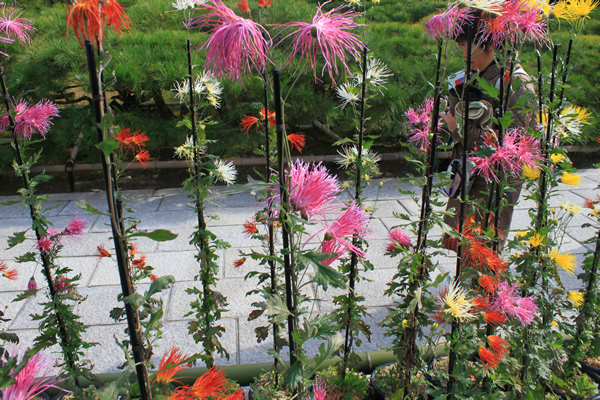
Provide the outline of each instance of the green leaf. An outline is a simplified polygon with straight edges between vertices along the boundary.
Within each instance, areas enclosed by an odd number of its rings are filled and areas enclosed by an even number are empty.
[[[160,242],[174,240],[178,235],[171,232],[171,231],[163,229],[159,229],[149,232],[144,232],[140,231],[130,234],[129,237],[146,237],[152,240]]]
[[[113,126],[113,122],[114,118],[113,119],[112,113],[106,113],[103,117],[99,125],[99,127],[102,131],[103,132],[108,132],[109,129]]]
[[[15,262],[19,263],[34,262],[36,261],[36,254],[32,252],[28,252],[24,254],[15,258]]]
[[[26,291],[21,294],[18,295],[11,301],[16,302],[25,300],[34,295],[38,292],[38,289],[31,289]]]
[[[287,317],[291,315],[287,306],[284,298],[280,296],[275,295],[268,297],[266,305],[267,315],[272,316],[275,323],[279,323],[284,322]]]
[[[145,300],[144,296],[141,295],[137,293],[128,296],[123,299],[123,301],[129,304],[135,309],[137,310],[144,304]]]
[[[315,273],[314,281],[320,285],[326,290],[329,285],[336,288],[346,288],[345,277],[343,274],[329,266],[322,263],[321,261],[335,257],[335,254],[310,251],[306,253],[298,255],[298,262],[313,266]]]
[[[108,138],[96,145],[97,148],[102,151],[105,156],[105,157],[109,157],[119,146],[119,142],[111,138]]]
[[[326,361],[330,359],[338,350],[342,346],[344,339],[341,334],[342,333],[337,332],[334,336],[328,338],[328,343],[322,343],[319,349],[319,354],[315,357],[314,362],[310,376],[314,375],[316,372],[322,368]]]
[[[76,206],[81,209],[88,212],[95,214],[102,215],[108,215],[108,214],[97,209],[92,206],[84,200],[83,200],[76,203]]]
[[[485,94],[492,98],[498,98],[499,93],[500,91],[492,85],[487,83],[486,80],[480,77],[477,77],[477,84],[482,90]]]
[[[22,231],[20,232],[16,232],[11,236],[9,237],[7,241],[8,245],[7,249],[10,249],[21,243],[23,243],[26,239],[25,235],[27,231]]]
[[[17,344],[19,343],[19,339],[17,335],[15,333],[1,332],[0,333],[0,340]]]
[[[302,382],[303,378],[302,374],[302,370],[299,362],[296,362],[288,368],[285,375],[284,380],[286,385],[293,391],[294,391],[298,384],[298,383]]]
[[[145,295],[146,300],[153,296],[154,294],[162,291],[166,289],[175,282],[175,278],[171,275],[167,275],[159,278],[153,281]]]
[[[0,201],[0,205],[7,206],[16,204],[20,204],[21,202],[21,200],[11,200],[13,201],[1,202]]]
[[[108,384],[104,387],[95,391],[95,396],[100,400],[112,400],[117,399],[121,396],[118,395],[125,395],[128,393],[130,384],[129,379],[131,372],[129,371],[125,371],[119,375],[116,379]]]

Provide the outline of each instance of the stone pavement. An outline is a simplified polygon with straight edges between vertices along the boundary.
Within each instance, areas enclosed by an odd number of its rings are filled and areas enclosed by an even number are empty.
[[[120,289],[115,261],[108,258],[99,259],[94,256],[98,244],[113,249],[106,218],[80,210],[76,205],[77,200],[85,200],[100,210],[106,209],[106,200],[103,193],[51,194],[48,205],[53,207],[45,213],[56,227],[61,230],[74,215],[85,218],[88,223],[87,233],[77,240],[66,242],[59,261],[81,275],[79,293],[87,298],[77,311],[89,328],[85,340],[100,343],[88,351],[87,357],[93,361],[95,373],[115,372],[125,356],[115,342],[115,338],[124,339],[125,324],[115,324],[108,313],[117,304],[117,295]],[[168,229],[179,235],[175,241],[157,243],[143,238],[137,240],[140,251],[146,254],[148,264],[154,266],[156,276],[174,275],[176,283],[162,294],[165,309],[163,336],[156,344],[155,353],[161,355],[174,345],[180,346],[187,354],[201,349],[187,333],[188,319],[184,316],[189,310],[190,297],[184,290],[198,284],[193,280],[198,270],[189,238],[196,221],[194,212],[188,205],[188,199],[180,189],[131,191],[137,199],[131,202],[140,229]],[[207,215],[219,217],[208,222],[210,231],[231,244],[231,248],[221,251],[218,289],[227,297],[230,306],[221,323],[226,329],[222,341],[231,356],[229,360],[218,358],[219,365],[264,362],[272,360],[267,353],[269,341],[257,345],[253,330],[260,322],[247,320],[253,302],[260,299],[255,295],[245,296],[249,290],[256,288],[256,280],[243,280],[246,273],[260,267],[249,258],[240,269],[232,266],[241,251],[260,250],[260,242],[243,235],[242,224],[260,208],[250,193],[222,196],[222,188],[216,188],[210,199],[213,203],[208,206]],[[394,299],[385,296],[386,284],[394,275],[397,260],[384,256],[387,230],[402,223],[393,213],[406,213],[418,219],[419,208],[409,196],[398,193],[398,188],[411,189],[411,185],[400,183],[394,178],[374,182],[366,191],[371,207],[375,209],[368,255],[375,269],[362,274],[366,279],[358,283],[358,293],[364,296],[373,333],[371,342],[364,341],[359,351],[377,350],[391,343],[377,323],[382,321]],[[37,325],[29,315],[38,312],[45,295],[41,294],[24,302],[12,303],[13,298],[26,288],[29,279],[33,274],[40,285],[45,281],[38,266],[33,263],[15,264],[13,258],[33,249],[33,241],[29,240],[7,251],[7,239],[12,233],[30,228],[29,211],[20,205],[0,206],[0,260],[19,268],[19,280],[0,279],[0,306],[10,320],[0,325],[4,329],[18,334],[24,344],[29,345],[37,334]],[[600,173],[596,170],[581,170],[582,184],[576,187],[561,185],[559,195],[550,199],[553,206],[565,201],[582,206],[583,199],[599,193]],[[573,217],[561,251],[576,254],[579,262],[590,247],[581,243],[595,234],[593,228],[581,228],[582,223],[590,222],[583,213]],[[530,224],[528,209],[532,204],[522,198],[514,213],[513,230],[524,229]],[[440,258],[440,271],[453,273],[456,258],[448,255]],[[331,293],[316,293],[322,300],[317,311],[332,310]],[[564,283],[572,291],[582,286],[576,277],[563,273]],[[0,197],[0,201],[8,201],[14,197]],[[436,231],[430,235],[439,237],[442,232]],[[149,282],[138,286],[141,292]],[[310,355],[314,355],[316,343]]]

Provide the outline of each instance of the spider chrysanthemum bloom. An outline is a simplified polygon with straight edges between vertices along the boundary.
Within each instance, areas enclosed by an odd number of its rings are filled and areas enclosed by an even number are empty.
[[[284,34],[288,29],[294,30],[282,38],[277,45],[289,38],[292,38],[290,55],[286,61],[286,65],[291,65],[292,60],[298,56],[300,63],[306,59],[317,81],[317,56],[321,55],[324,61],[324,65],[321,71],[322,77],[326,69],[333,83],[335,80],[334,75],[338,75],[338,60],[342,63],[346,73],[350,74],[350,70],[347,64],[347,53],[358,61],[362,50],[366,47],[361,41],[359,36],[350,31],[363,25],[354,21],[362,15],[352,10],[340,12],[345,6],[343,5],[326,12],[322,10],[323,6],[329,2],[317,6],[317,11],[311,23],[299,22],[292,22],[281,25],[284,29],[278,34]]]
[[[445,314],[451,315],[460,322],[470,321],[476,318],[475,314],[472,313],[473,307],[473,303],[467,299],[468,294],[466,290],[461,288],[456,282],[453,282],[446,292],[444,296],[440,296],[440,299],[443,304]]]
[[[96,257],[101,258],[107,257],[111,257],[111,255],[109,251],[102,245],[98,245],[97,247],[97,251],[95,254]]]
[[[495,14],[499,14],[502,10],[507,0],[459,0],[463,5],[470,8],[484,11]]]
[[[388,243],[386,248],[386,252],[389,252],[393,254],[397,253],[401,249],[405,249],[411,247],[411,240],[409,236],[400,228],[393,228],[388,233]]]
[[[496,335],[491,335],[487,337],[487,340],[488,344],[494,353],[498,355],[503,356],[508,353],[508,352],[510,348],[509,344],[503,339],[500,337]]]
[[[130,28],[130,21],[124,11],[124,8],[115,0],[109,0],[100,2],[99,0],[76,0],[75,5],[67,4],[66,20],[67,26],[67,39],[70,26],[72,28],[79,43],[83,46],[83,41],[89,39],[95,44],[104,42],[104,26],[111,26],[114,32],[119,36]]]
[[[28,102],[21,99],[14,106],[14,110],[16,114],[14,118],[15,127],[14,128],[14,135],[17,137],[22,137],[29,140],[34,133],[39,133],[43,138],[48,133],[52,124],[52,118],[59,116],[59,111],[56,105],[48,100],[42,100],[30,107]],[[9,116],[6,114],[0,118],[0,130],[6,130],[9,125]]]
[[[478,352],[483,365],[486,370],[489,366],[493,369],[497,368],[499,364],[502,357],[501,355],[495,354],[487,349],[483,346],[479,346],[479,352]]]
[[[574,274],[576,257],[570,253],[561,254],[557,248],[551,250],[549,254],[549,258],[553,261],[561,268],[571,274]]]
[[[0,276],[2,276],[8,279],[13,280],[17,280],[18,278],[18,270],[15,268],[9,269],[7,265],[4,262],[0,263]]]
[[[569,291],[567,298],[577,307],[580,307],[584,302],[584,293],[572,291]]]
[[[206,63],[215,75],[221,78],[227,77],[235,81],[240,81],[253,70],[260,72],[265,70],[268,59],[267,55],[271,46],[271,39],[269,33],[260,25],[249,19],[245,19],[237,15],[220,0],[211,0],[203,4],[199,4],[197,8],[207,10],[206,14],[196,17],[188,23],[187,27],[200,29],[210,28],[205,35],[209,35],[208,39],[200,46],[198,50],[206,50]]]
[[[318,215],[324,216],[332,212],[330,205],[337,198],[335,197],[340,191],[339,180],[334,176],[329,174],[328,170],[320,163],[315,165],[307,163],[298,160],[291,165],[288,175],[288,179],[290,194],[289,199],[293,210],[297,211],[305,218],[309,219]]]
[[[255,235],[259,232],[256,222],[257,221],[248,220],[244,222],[243,227],[243,233],[247,236],[251,237]]]
[[[431,145],[431,140],[433,135],[432,130],[432,121],[431,117],[434,104],[433,98],[428,98],[423,105],[416,108],[410,108],[404,114],[408,121],[404,123],[408,128],[408,142],[415,145],[421,151],[426,151]],[[439,120],[438,123],[437,129],[438,131],[442,128],[443,121]]]
[[[501,313],[506,316],[517,318],[523,326],[529,325],[534,319],[539,309],[533,300],[533,296],[527,297],[521,297],[517,284],[512,285],[505,281],[499,284],[491,306],[490,311],[496,311]]]
[[[162,356],[158,369],[159,371],[153,380],[161,384],[166,385],[172,382],[178,382],[173,379],[174,375],[179,371],[187,368],[187,365],[175,365],[179,364],[187,358],[187,356],[183,354],[179,348],[174,347]],[[174,364],[174,366],[169,366]]]
[[[227,380],[225,374],[222,370],[217,370],[214,366],[196,380],[190,389],[190,391],[195,397],[200,399],[221,398],[220,394],[226,386]]]
[[[582,25],[585,19],[590,18],[589,15],[599,4],[598,0],[568,0],[568,8],[570,13],[575,21],[577,25]]]
[[[13,40],[17,40],[25,44],[30,44],[31,40],[30,33],[34,31],[35,29],[31,20],[20,17],[22,13],[22,9],[13,7],[3,2],[2,7],[2,15],[0,18],[0,35],[4,35]]]
[[[435,15],[425,22],[424,27],[427,34],[430,39],[439,39],[444,38],[453,39],[457,38],[460,34],[464,33],[463,26],[472,21],[473,16],[468,8],[462,8],[457,5],[455,5],[442,13]]]
[[[43,392],[48,389],[56,389],[63,390],[55,386],[64,379],[57,380],[51,377],[51,369],[54,363],[54,358],[48,355],[44,351],[40,351],[27,359],[25,366],[12,378],[16,381],[12,385],[0,390],[0,397],[7,400],[12,399],[17,400],[32,399]],[[11,358],[16,358],[19,364],[24,361],[24,351],[20,348],[16,346]],[[4,360],[0,359],[0,363],[4,364]]]
[[[386,64],[379,60],[373,57],[369,57],[367,61],[366,78],[367,85],[377,89],[382,93],[382,89],[385,89],[385,85],[387,82],[387,78],[388,78],[394,75],[389,69]],[[354,75],[354,79],[358,86],[362,84],[362,67],[360,72]]]
[[[125,14],[124,7],[115,0],[106,0],[106,2],[102,5],[101,12],[102,17],[106,25],[112,28],[115,33],[120,37],[124,31],[128,31],[131,26],[131,22],[128,16]]]
[[[581,184],[581,176],[577,174],[573,173],[573,174],[566,171],[562,174],[560,181],[561,179],[561,183],[569,185],[576,186]]]
[[[351,81],[353,82],[346,83],[336,86],[336,95],[341,101],[339,108],[344,109],[348,104],[354,108],[360,101],[361,94],[361,90],[355,81]]]
[[[150,161],[150,154],[148,151],[144,150],[143,150],[136,154],[136,156],[134,158],[138,161],[139,161],[143,168],[146,168],[147,165]]]
[[[324,264],[331,264],[334,260],[343,256],[348,252],[352,252],[362,259],[366,253],[361,249],[352,243],[352,239],[364,239],[370,230],[369,225],[370,220],[369,216],[364,209],[353,202],[343,211],[335,221],[324,229],[325,233],[324,240],[322,246],[322,252],[327,253],[334,253],[338,255],[334,258],[323,261]]]
[[[305,145],[305,135],[300,133],[292,133],[287,135],[287,138],[289,142],[292,149],[294,149],[294,148],[301,153],[303,148]]]
[[[62,233],[64,235],[70,237],[81,236],[85,230],[88,226],[87,221],[81,218],[74,218],[69,221],[67,226]]]
[[[381,160],[381,155],[363,147],[361,157],[361,165],[362,163],[361,172],[364,174],[368,175],[369,178],[380,174],[379,163]],[[347,170],[355,171],[358,163],[358,150],[357,146],[347,147],[349,146],[343,148],[343,150],[338,152],[342,157],[341,159],[337,159],[335,162],[343,168]]]
[[[478,278],[478,282],[481,288],[486,292],[493,295],[499,282],[499,278],[484,274]]]
[[[224,182],[228,185],[234,184],[237,176],[237,171],[232,161],[228,162],[220,159],[215,162],[215,170],[210,173],[215,177],[215,178]]]

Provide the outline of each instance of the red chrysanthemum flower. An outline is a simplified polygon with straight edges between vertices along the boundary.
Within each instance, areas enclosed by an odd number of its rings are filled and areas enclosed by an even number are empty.
[[[101,9],[102,17],[106,25],[111,27],[116,34],[120,37],[123,33],[123,31],[128,31],[131,26],[131,22],[129,18],[125,13],[124,7],[115,0],[107,0],[105,4],[103,4]]]
[[[147,269],[146,262],[146,255],[142,254],[141,254],[139,258],[132,261],[133,266],[137,267],[136,268],[144,270]]]
[[[83,40],[90,39],[95,45],[97,42],[102,43],[104,39],[104,25],[112,27],[113,31],[119,36],[130,28],[130,20],[126,15],[122,6],[115,0],[108,0],[102,3],[98,0],[77,0],[74,5],[68,4],[66,9],[67,39],[70,26],[72,28],[79,43],[83,46]]]
[[[234,267],[238,268],[242,266],[245,263],[246,259],[242,257],[238,259],[233,262]]]
[[[494,294],[494,293],[499,282],[499,278],[488,275],[483,275],[478,278],[478,282],[480,286],[484,289],[484,291],[490,294]]]
[[[499,355],[493,353],[488,350],[483,346],[479,346],[479,355],[482,362],[486,371],[488,366],[494,369],[498,366],[502,357]]]
[[[258,125],[259,119],[259,118],[252,116],[245,115],[242,119],[240,124],[242,128],[242,130],[247,134],[249,133],[250,127],[251,129],[254,125]]]
[[[250,13],[250,8],[246,0],[240,0],[237,4],[238,9],[243,13]]]
[[[244,229],[243,232],[248,236],[252,236],[258,233],[258,230],[256,222],[252,221],[245,221],[243,225]]]
[[[150,155],[148,151],[144,150],[141,150],[135,157],[135,159],[138,160],[143,167],[146,168],[147,165],[150,160]]]
[[[272,4],[272,0],[258,0],[258,6],[261,7],[267,8]]]
[[[490,325],[495,326],[501,325],[505,323],[506,321],[506,317],[501,313],[497,311],[489,311],[482,314],[485,322]]]
[[[510,348],[509,344],[503,339],[500,337],[496,335],[491,335],[487,337],[487,339],[488,343],[493,352],[498,355],[502,357],[506,354],[507,354]]]
[[[471,301],[476,308],[481,311],[483,311],[489,308],[490,306],[490,302],[488,297],[486,296],[477,296]]]
[[[100,258],[107,257],[111,257],[111,255],[109,251],[104,248],[104,246],[100,245],[97,246],[97,251],[95,255],[96,257]]]
[[[292,133],[287,136],[292,148],[296,148],[301,154],[303,148],[305,144],[305,136],[304,134],[296,133]]]
[[[186,368],[187,368],[187,365],[177,365],[169,367],[169,365],[178,364],[185,360],[188,356],[184,355],[179,348],[174,347],[170,350],[164,354],[159,364],[159,371],[153,380],[162,384],[166,385],[172,382],[179,382],[175,380],[174,381],[173,377],[177,372]]]
[[[151,281],[154,281],[158,279],[158,276],[154,274],[150,274],[149,277]]]
[[[241,389],[239,389],[233,393],[230,394],[225,397],[225,400],[242,400],[245,398],[244,395],[244,390],[240,388]]]
[[[226,386],[227,380],[223,371],[221,370],[217,370],[215,366],[213,366],[205,373],[197,379],[190,389],[190,391],[197,399],[203,399],[222,398],[220,393]]]
[[[0,272],[2,272],[2,276],[7,278],[8,279],[13,280],[17,280],[18,278],[18,271],[16,268],[8,269],[8,268],[4,262],[1,268],[0,267]]]

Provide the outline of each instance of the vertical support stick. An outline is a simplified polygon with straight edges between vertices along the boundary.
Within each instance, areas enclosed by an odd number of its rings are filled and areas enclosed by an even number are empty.
[[[276,68],[273,72],[274,96],[274,102],[276,119],[277,148],[279,168],[279,186],[281,206],[280,207],[280,213],[283,241],[284,270],[286,294],[286,304],[290,314],[288,317],[288,336],[290,356],[290,365],[293,365],[297,360],[296,353],[297,349],[293,336],[297,321],[296,308],[294,302],[295,291],[294,282],[294,273],[290,257],[290,243],[287,214],[288,210],[288,194],[286,184],[286,173],[285,169],[287,165],[284,152],[284,140],[288,140],[284,137],[283,108],[281,100],[280,77],[280,72]]]
[[[108,206],[110,214],[111,224],[123,297],[127,297],[134,293],[129,271],[128,258],[123,235],[116,217],[116,214],[112,179],[107,158],[103,153],[102,158],[102,166],[106,189]],[[141,400],[151,400],[150,384],[145,359],[145,350],[141,335],[141,327],[138,312],[129,303],[125,302],[125,308],[128,325],[128,329],[132,351],[136,365],[136,373],[138,381]],[[85,40],[85,47],[92,92],[92,100],[96,119],[98,139],[99,143],[104,140],[104,134],[99,125],[103,118],[102,97],[98,74],[96,68],[95,54],[90,40]]]

